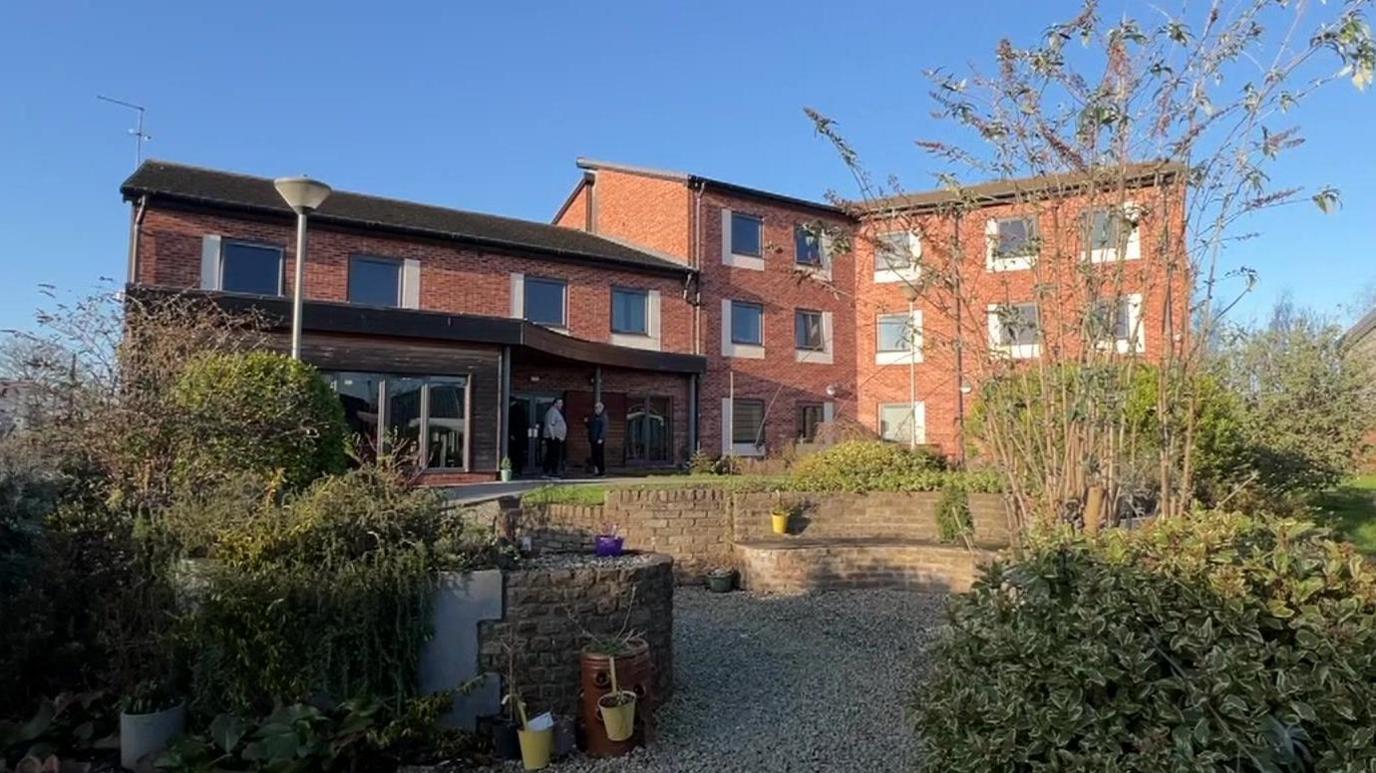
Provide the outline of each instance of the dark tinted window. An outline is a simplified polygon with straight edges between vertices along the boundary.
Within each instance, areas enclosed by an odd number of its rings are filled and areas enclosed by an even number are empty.
[[[401,262],[393,260],[364,257],[353,257],[350,262],[348,282],[348,297],[351,302],[363,304],[383,306],[400,306],[401,272]]]
[[[820,404],[800,404],[796,407],[798,412],[797,433],[800,441],[809,442],[815,440],[817,429],[824,419],[824,407]]]
[[[764,401],[758,400],[735,399],[732,403],[732,435],[733,443],[742,444],[763,444]]]
[[[541,324],[562,327],[566,325],[565,301],[566,285],[563,281],[528,277],[524,280],[524,315],[526,320]]]
[[[612,332],[644,335],[648,334],[647,308],[648,304],[648,295],[647,291],[616,289],[612,291]]]
[[[819,235],[802,226],[795,226],[795,259],[797,263],[803,265],[818,266],[822,265],[821,248],[821,241]]]
[[[220,289],[225,291],[271,295],[279,295],[282,291],[282,252],[278,248],[234,242],[225,242],[222,249]]]
[[[757,304],[732,300],[731,307],[731,339],[733,343],[758,345],[762,344],[763,307]]]
[[[795,344],[797,349],[820,351],[824,349],[823,328],[823,318],[821,312],[814,311],[798,310],[795,314]]]
[[[750,215],[732,212],[731,221],[731,250],[733,254],[758,257],[762,256],[762,230],[763,224],[761,219]]]

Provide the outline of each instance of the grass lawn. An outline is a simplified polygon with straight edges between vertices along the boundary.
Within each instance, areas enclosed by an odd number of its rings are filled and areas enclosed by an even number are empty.
[[[521,501],[526,504],[554,504],[599,505],[604,503],[607,490],[646,487],[659,489],[672,488],[727,488],[737,491],[772,491],[787,488],[790,479],[785,475],[705,475],[692,474],[653,476],[632,482],[577,484],[552,484],[529,491],[522,496]]]
[[[1370,555],[1376,554],[1376,473],[1357,477],[1342,486],[1322,495],[1315,504],[1324,515],[1320,520],[1344,535],[1361,551]]]

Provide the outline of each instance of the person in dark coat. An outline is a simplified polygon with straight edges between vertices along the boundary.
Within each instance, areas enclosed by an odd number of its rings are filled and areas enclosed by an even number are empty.
[[[600,401],[594,404],[594,412],[586,421],[594,475],[601,476],[605,474],[605,443],[607,431],[607,418],[604,410],[604,406]]]

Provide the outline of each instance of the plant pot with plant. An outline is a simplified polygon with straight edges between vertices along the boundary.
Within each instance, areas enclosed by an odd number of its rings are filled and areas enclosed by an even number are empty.
[[[779,535],[788,535],[789,529],[792,512],[787,508],[777,504],[771,512],[771,523],[773,533]]]
[[[545,713],[532,718],[528,716],[526,707],[518,692],[512,690],[504,697],[503,702],[513,706],[520,722],[517,734],[523,770],[540,770],[548,766],[552,755],[554,738],[554,723],[552,715]]]
[[[629,740],[634,733],[635,712],[637,696],[635,692],[621,689],[617,677],[615,657],[609,657],[609,666],[612,691],[598,698],[598,709],[603,721],[606,734],[610,741],[619,742]]]
[[[500,462],[499,469],[500,480],[503,482],[509,482],[512,478],[512,464],[509,457],[503,457]]]
[[[120,765],[129,770],[137,770],[142,761],[149,760],[166,749],[170,742],[185,732],[187,713],[186,704],[165,683],[157,681],[145,681],[136,686],[122,703],[119,718]]]
[[[714,593],[724,593],[729,592],[734,589],[736,575],[735,570],[729,567],[716,567],[708,572],[706,577],[708,589]]]
[[[624,537],[620,535],[616,524],[606,524],[600,533],[596,535],[594,540],[595,554],[600,557],[616,557],[622,555],[624,546]]]

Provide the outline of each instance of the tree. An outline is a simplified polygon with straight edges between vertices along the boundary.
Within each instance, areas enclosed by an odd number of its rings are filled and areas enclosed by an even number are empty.
[[[1197,485],[1206,347],[1224,317],[1255,280],[1251,269],[1225,267],[1224,252],[1249,234],[1240,231],[1251,215],[1308,198],[1325,212],[1337,207],[1340,195],[1332,186],[1309,192],[1272,182],[1268,164],[1303,141],[1291,117],[1308,95],[1344,79],[1364,90],[1376,66],[1376,47],[1365,19],[1367,0],[1352,0],[1334,8],[1269,0],[1189,4],[1176,15],[1149,5],[1144,18],[1102,16],[1096,0],[1088,0],[1074,18],[1050,26],[1040,40],[1023,47],[1005,39],[996,49],[996,72],[959,76],[943,71],[930,72],[938,116],[975,135],[973,146],[936,140],[917,143],[941,164],[941,196],[907,197],[895,183],[878,184],[832,119],[809,109],[814,125],[851,169],[860,192],[858,199],[835,199],[869,225],[858,238],[860,248],[883,249],[877,235],[900,230],[922,236],[921,275],[906,281],[925,309],[924,349],[944,352],[957,367],[957,385],[999,379],[1022,394],[1007,405],[1039,405],[1036,422],[1015,410],[985,410],[979,447],[1005,475],[1020,525],[1077,518],[1093,500],[1111,517],[1150,492],[1155,512],[1175,516],[1193,506]],[[1125,400],[1144,364],[1157,371],[1154,438],[1140,443]],[[1009,237],[988,235],[989,207],[1035,216],[1036,223]],[[1000,263],[1030,273],[1035,312],[1015,303],[1012,273],[992,270]],[[1021,180],[994,187],[967,185],[968,172],[982,179]],[[1125,326],[1115,316],[1124,303],[1137,305]],[[1098,261],[1095,249],[1109,250],[1117,259]],[[1149,482],[1132,471],[1152,470]],[[1116,332],[1105,346],[1110,320]]]

